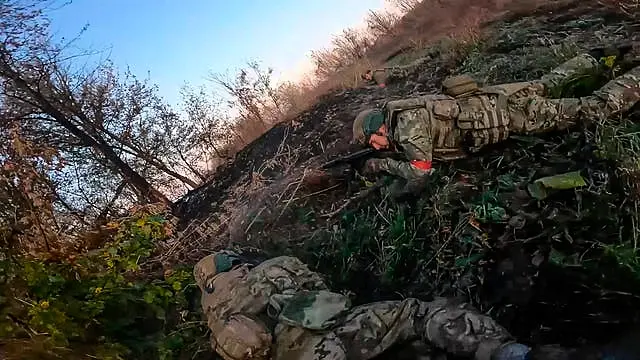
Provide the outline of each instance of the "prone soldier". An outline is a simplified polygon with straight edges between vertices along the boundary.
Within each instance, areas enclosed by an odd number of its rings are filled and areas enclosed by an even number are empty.
[[[594,70],[601,64],[593,55],[584,54],[571,59],[537,81],[504,84],[480,88],[470,77],[464,75],[447,79],[443,84],[445,94],[424,96],[387,102],[382,109],[367,109],[358,114],[353,124],[353,141],[380,150],[391,150],[405,153],[407,162],[389,158],[373,158],[366,161],[364,168],[365,173],[385,172],[413,182],[419,182],[432,172],[432,160],[446,161],[463,158],[487,145],[498,143],[506,139],[512,134],[533,134],[565,129],[582,121],[592,121],[617,116],[631,109],[640,99],[640,66],[636,66],[626,73],[610,81],[590,96],[552,99],[547,96],[570,79]]]
[[[412,72],[416,70],[419,66],[432,59],[429,56],[417,59],[410,63],[405,65],[400,65],[368,70],[360,77],[370,85],[376,85],[383,88],[387,85],[398,81],[407,77]]]
[[[428,302],[410,298],[399,301],[385,301],[351,307],[348,298],[341,294],[331,292],[320,275],[312,271],[297,258],[285,256],[269,259],[255,266],[245,263],[233,252],[223,251],[202,258],[194,268],[195,279],[202,292],[202,307],[212,334],[211,340],[213,349],[226,360],[270,359],[285,360],[353,359],[358,360],[372,359],[395,345],[421,343],[447,352],[455,356],[463,356],[479,360],[501,359],[508,360],[523,360],[530,348],[514,341],[506,329],[464,302],[441,298]]]

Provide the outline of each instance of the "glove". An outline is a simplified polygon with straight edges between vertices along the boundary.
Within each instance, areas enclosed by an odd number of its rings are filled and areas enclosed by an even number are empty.
[[[381,168],[383,159],[376,158],[367,159],[363,166],[362,170],[363,174],[368,175],[379,173]]]

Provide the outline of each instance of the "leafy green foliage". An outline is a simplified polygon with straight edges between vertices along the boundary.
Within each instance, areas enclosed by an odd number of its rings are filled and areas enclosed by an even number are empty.
[[[347,288],[355,292],[360,285],[366,290],[374,289],[384,296],[400,292],[408,294],[417,291],[434,294],[443,294],[450,286],[457,286],[455,278],[467,274],[478,274],[478,269],[473,267],[482,260],[487,249],[487,235],[480,229],[474,227],[473,216],[469,209],[475,206],[482,207],[482,202],[467,205],[455,200],[459,195],[458,187],[435,178],[417,203],[411,206],[395,203],[385,196],[380,202],[367,203],[354,210],[344,213],[339,223],[322,232],[322,239],[305,249],[305,253],[296,255],[313,257],[310,263],[317,263],[318,271],[330,275],[335,288]],[[496,199],[486,199],[485,206],[503,210]],[[418,290],[409,288],[416,283],[428,284]],[[453,284],[448,281],[453,278]],[[504,220],[501,214],[500,221]]]
[[[157,241],[165,237],[168,224],[160,215],[139,215],[109,225],[118,231],[102,248],[87,254],[54,262],[22,257],[7,258],[0,265],[0,280],[5,290],[0,301],[3,305],[0,323],[0,338],[7,340],[25,339],[29,336],[37,338],[45,344],[44,350],[48,354],[58,354],[87,344],[86,353],[106,359],[173,359],[192,351],[198,337],[202,337],[205,327],[191,307],[192,299],[196,292],[191,268],[179,268],[167,271],[162,277],[150,278],[141,276],[143,263],[151,254]]]
[[[492,223],[499,222],[509,219],[505,209],[500,205],[495,192],[492,191],[488,191],[481,194],[481,195],[472,208],[472,212],[475,218],[482,223]]]

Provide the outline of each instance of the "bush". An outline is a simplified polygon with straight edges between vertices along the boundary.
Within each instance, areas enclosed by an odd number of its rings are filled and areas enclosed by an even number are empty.
[[[155,242],[167,236],[168,223],[162,216],[150,214],[139,214],[108,225],[118,230],[103,248],[78,256],[70,256],[64,260],[48,261],[17,256],[6,256],[0,264],[0,282],[2,286],[0,330],[0,344],[21,343],[15,358],[44,358],[58,356],[69,358],[85,354],[103,359],[172,359],[194,351],[198,336],[203,334],[205,327],[196,312],[191,311],[191,299],[196,292],[191,268],[174,269],[155,279],[143,278],[141,264],[151,255]]]

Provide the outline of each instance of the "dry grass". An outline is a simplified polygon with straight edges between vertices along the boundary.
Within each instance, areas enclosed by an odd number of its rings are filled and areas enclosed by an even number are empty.
[[[434,0],[397,0],[398,5],[408,12],[401,18],[385,13],[371,13],[368,20],[369,26],[364,32],[353,29],[347,29],[334,38],[330,47],[316,51],[313,56],[316,67],[316,77],[310,76],[298,83],[285,83],[274,89],[276,96],[281,102],[276,112],[271,105],[260,105],[259,115],[239,119],[233,132],[237,133],[236,140],[229,143],[226,152],[232,156],[277,124],[284,122],[294,122],[299,115],[316,104],[319,98],[335,90],[357,88],[363,84],[360,75],[368,69],[389,64],[392,58],[394,65],[402,65],[415,59],[425,49],[444,38],[454,41],[457,46],[451,46],[452,56],[458,51],[478,42],[484,25],[500,18],[565,7],[577,0],[452,0],[448,1]],[[638,0],[600,0],[628,13],[638,11]],[[266,104],[260,98],[251,103]]]
[[[599,2],[604,5],[614,8],[633,18],[638,18],[640,11],[640,0],[600,0]]]

